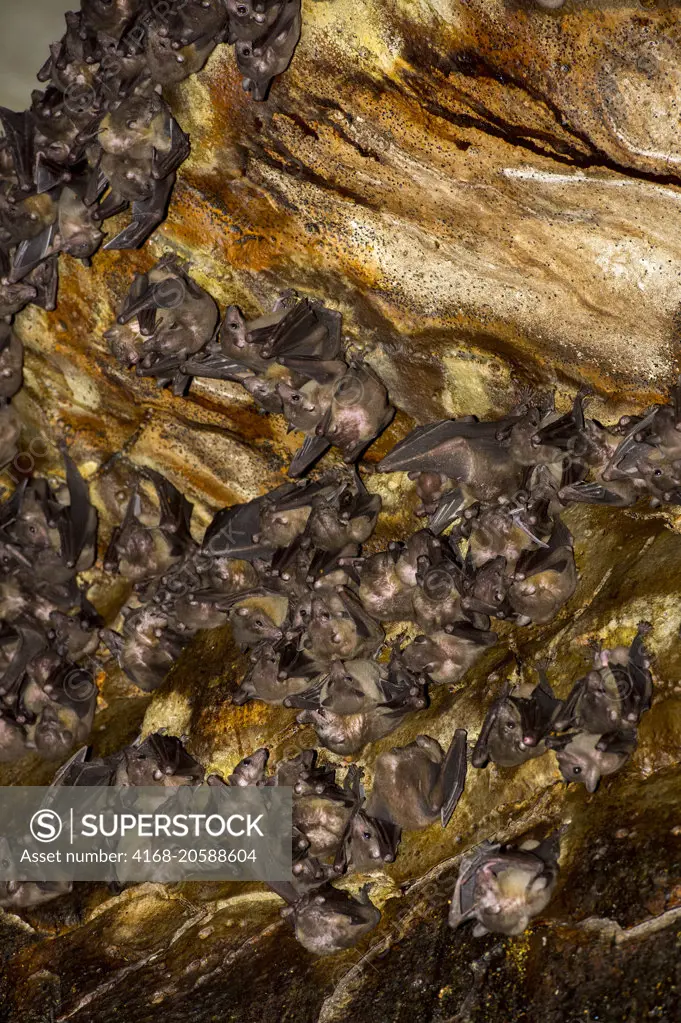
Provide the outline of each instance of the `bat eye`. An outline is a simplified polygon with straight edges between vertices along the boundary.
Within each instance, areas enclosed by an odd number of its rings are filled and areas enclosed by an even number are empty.
[[[368,831],[364,831],[362,836],[365,840],[369,840],[371,837],[371,833]]]
[[[243,48],[242,52],[245,57],[249,56],[251,52],[250,48],[246,47],[244,48]]]
[[[578,775],[582,773],[582,768],[579,766],[575,766],[573,769],[573,773],[574,775]]]
[[[255,627],[260,628],[264,627],[264,622],[259,619],[254,622]]]
[[[293,402],[299,402],[301,399],[300,395],[299,395],[295,393],[291,395],[291,399],[289,399]]]
[[[516,726],[514,722],[506,722],[504,726],[504,728],[508,731],[512,731],[514,730]]]
[[[653,475],[656,477],[658,477],[662,475],[662,470],[658,468],[654,470]]]
[[[237,13],[241,15],[245,15],[247,12],[247,7],[243,5],[239,5],[237,8]]]

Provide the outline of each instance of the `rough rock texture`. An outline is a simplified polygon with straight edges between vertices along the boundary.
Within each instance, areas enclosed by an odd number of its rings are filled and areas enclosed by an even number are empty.
[[[197,502],[197,538],[212,509],[254,496],[279,481],[298,440],[278,417],[262,417],[239,386],[200,380],[183,400],[118,368],[101,337],[135,271],[148,268],[167,247],[192,260],[194,276],[222,305],[234,302],[253,315],[291,285],[342,309],[348,343],[367,353],[401,412],[366,458],[370,465],[415,422],[461,413],[502,414],[527,386],[557,385],[561,402],[581,383],[596,391],[589,412],[607,419],[665,396],[676,371],[681,293],[681,138],[678,127],[681,68],[681,19],[676,5],[569,1],[555,13],[523,0],[438,0],[434,3],[322,0],[304,3],[304,34],[290,70],[276,82],[267,105],[243,104],[233,54],[218,50],[204,71],[177,90],[173,109],[192,139],[193,155],[181,170],[167,222],[140,253],[99,253],[90,271],[64,258],[58,311],[22,313],[17,327],[27,347],[25,388],[18,401],[41,472],[59,465],[52,442],[62,432],[91,483],[107,536],[126,462],[107,463],[119,451],[134,463],[155,465]],[[1,1017],[26,1023],[250,1020],[467,1023],[521,1020],[578,1023],[677,1019],[681,928],[681,705],[678,579],[681,544],[668,519],[648,511],[572,511],[564,517],[575,535],[580,584],[574,597],[550,626],[508,632],[457,691],[436,690],[430,708],[360,757],[369,780],[377,753],[425,731],[443,740],[461,725],[475,738],[488,703],[519,660],[529,674],[535,657],[551,654],[550,679],[562,697],[590,658],[589,639],[629,642],[640,619],[652,621],[656,698],[640,729],[640,747],[627,767],[593,794],[563,784],[551,754],[516,769],[475,770],[451,825],[406,836],[397,861],[372,879],[383,922],[361,947],[320,962],[301,949],[279,916],[280,901],[257,886],[140,886],[115,897],[93,885],[19,917],[0,914]],[[256,745],[271,744],[275,758],[314,740],[289,711],[257,704],[230,705],[241,665],[226,630],[200,636],[151,700],[108,670],[94,738],[96,752],[108,752],[137,733],[163,725],[191,735],[189,748],[208,767],[229,768]],[[478,939],[446,928],[446,911],[461,853],[484,837],[514,838],[539,825],[572,823],[563,844],[559,890],[544,915],[520,938]],[[400,536],[417,524],[398,477],[369,479],[385,500],[377,537]],[[29,759],[2,771],[1,779],[45,781],[53,768]],[[125,594],[104,590],[94,570],[92,599],[113,617]]]

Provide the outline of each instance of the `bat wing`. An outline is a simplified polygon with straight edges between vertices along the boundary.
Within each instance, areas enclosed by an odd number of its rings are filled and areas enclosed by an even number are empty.
[[[118,324],[123,325],[127,323],[133,318],[150,311],[155,312],[151,322],[151,333],[154,325],[156,305],[154,298],[154,289],[150,286],[149,277],[145,272],[136,275],[123,301],[117,320]],[[149,332],[142,330],[145,334]]]
[[[457,729],[440,769],[440,780],[442,801],[440,812],[442,827],[445,828],[449,822],[453,813],[464,790],[467,773],[467,732],[463,729]]]
[[[46,258],[31,274],[29,278],[31,286],[35,289],[36,293],[33,303],[47,310],[54,310],[56,306],[56,300],[58,284],[58,256],[54,254]]]
[[[524,735],[533,737],[537,743],[548,733],[555,718],[562,706],[562,701],[555,698],[547,680],[543,677],[533,691],[529,699],[519,698],[514,699],[520,713]]]
[[[566,450],[574,438],[585,430],[585,421],[583,405],[586,393],[581,390],[576,396],[570,411],[537,430],[536,437],[538,444],[555,446]]]
[[[134,201],[132,205],[132,222],[103,246],[104,250],[116,250],[133,249],[141,247],[154,230],[165,218],[167,206],[176,176],[172,174],[160,180],[154,181],[151,193],[147,198]]]
[[[20,185],[25,189],[32,189],[34,185],[34,165],[33,152],[34,126],[30,111],[16,112],[0,105],[0,117],[5,137],[12,153],[15,172]]]
[[[157,492],[160,504],[161,514],[159,526],[164,535],[174,545],[174,553],[182,553],[193,544],[190,527],[193,505],[172,483],[159,473],[152,469],[146,467],[142,473],[152,481]]]
[[[436,535],[440,534],[457,518],[465,503],[465,498],[460,488],[457,488],[444,494],[438,502],[435,512],[431,515],[428,525],[432,533]]]
[[[380,633],[377,631],[379,627],[373,618],[366,613],[360,601],[356,598],[352,592],[345,587],[341,587],[337,592],[354,623],[358,636],[363,639],[370,639],[372,636],[377,638],[377,644]]]
[[[397,471],[414,472],[441,472],[453,478],[463,475],[464,463],[464,451],[468,441],[487,436],[489,432],[486,428],[490,424],[463,422],[452,420],[446,420],[416,428],[390,451],[378,465],[379,472],[393,472]]]
[[[264,543],[254,541],[253,537],[259,535],[261,498],[255,500],[223,509],[217,512],[206,532],[202,546],[202,552],[218,557],[227,557],[251,561],[272,556],[273,548]]]
[[[58,222],[56,221],[52,224],[46,227],[35,237],[23,240],[17,247],[13,258],[11,272],[9,278],[11,283],[18,283],[47,258],[56,252],[56,241],[58,234]]]
[[[114,528],[104,558],[104,566],[106,571],[117,572],[119,560],[118,546],[128,530],[136,520],[141,507],[141,503],[137,488],[137,483],[135,483],[123,520],[120,526]]]
[[[500,708],[509,696],[510,688],[507,682],[505,683],[499,698],[491,705],[485,717],[480,733],[473,750],[471,761],[473,766],[477,768],[484,768],[487,764],[489,760],[489,754],[488,747],[490,736]]]
[[[159,733],[154,733],[135,747],[135,755],[152,759],[164,774],[177,774],[203,778],[203,767],[186,751],[179,738]]]
[[[155,180],[162,180],[174,173],[188,157],[191,149],[189,135],[183,132],[176,120],[171,116],[169,120],[168,134],[170,146],[167,152],[161,153],[155,148],[153,152],[152,163],[152,175]]]
[[[578,481],[560,489],[558,497],[565,503],[571,502],[618,507],[625,507],[632,503],[628,498],[623,497],[614,490],[610,490],[600,483],[582,481]]]
[[[71,786],[82,786],[95,787],[111,785],[115,772],[115,765],[111,759],[106,760],[97,758],[87,761],[88,747],[84,746],[75,753],[57,772],[50,786],[50,792],[58,787]]]
[[[296,643],[283,641],[283,646],[276,648],[279,653],[279,671],[285,673],[288,678],[298,678],[315,677],[319,675],[319,664],[309,657],[304,650],[300,650]]]
[[[183,363],[183,371],[191,376],[234,381],[241,383],[244,379],[253,375],[253,371],[237,361],[223,354],[218,346],[215,350],[205,351],[194,356]]]
[[[309,505],[313,499],[324,492],[328,488],[323,482],[311,481],[306,481],[302,483],[286,483],[267,494],[267,502],[273,502],[277,510],[283,512],[300,508]]]
[[[263,354],[279,360],[283,357],[319,358],[323,353],[320,347],[327,335],[327,328],[319,318],[315,309],[307,299],[302,299],[287,311],[276,326]]]
[[[657,408],[642,419],[634,423],[625,435],[611,457],[604,471],[605,472],[616,467],[625,457],[628,453],[635,449],[640,443],[640,438],[645,436],[653,425],[657,412]]]
[[[339,360],[323,360],[307,357],[279,357],[278,362],[300,376],[323,385],[329,384],[344,374],[347,369],[347,365]]]
[[[17,700],[20,686],[27,668],[48,644],[42,632],[28,625],[22,625],[15,628],[19,641],[17,648],[0,681],[0,695],[4,704],[14,704]]]
[[[631,680],[631,701],[632,709],[636,709],[639,715],[650,707],[652,696],[652,678],[649,670],[647,656],[644,644],[644,637],[648,630],[646,626],[641,625],[631,645],[629,653],[628,673]],[[628,709],[626,696],[623,708],[626,714]]]
[[[635,729],[622,729],[602,736],[598,742],[596,747],[599,751],[608,753],[628,755],[634,751],[637,745],[637,735]]]
[[[329,309],[319,301],[314,300],[310,303],[314,309],[319,320],[326,326],[327,336],[323,344],[323,350],[318,353],[320,358],[330,360],[338,358],[341,352],[341,340],[342,314],[336,310]]]
[[[64,450],[63,452],[66,469],[66,477],[70,500],[69,506],[61,510],[58,524],[61,541],[61,556],[68,568],[74,568],[77,564],[80,556],[85,547],[95,543],[97,518],[89,497],[89,489],[74,462]]]
[[[322,698],[327,687],[328,683],[328,675],[324,675],[309,688],[298,694],[294,694],[286,697],[283,702],[285,707],[308,710],[312,710],[319,709],[322,705]]]
[[[293,478],[300,477],[331,447],[331,443],[323,436],[314,435],[306,438],[302,445],[293,458],[288,471],[288,475]]]

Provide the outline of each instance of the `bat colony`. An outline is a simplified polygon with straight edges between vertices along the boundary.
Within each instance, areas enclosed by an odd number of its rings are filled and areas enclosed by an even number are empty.
[[[90,602],[80,574],[98,559],[97,517],[88,486],[64,447],[64,485],[31,475],[0,505],[0,760],[12,761],[30,749],[61,764],[53,785],[283,785],[293,788],[292,880],[279,891],[299,942],[319,956],[355,945],[381,918],[365,886],[356,897],[332,884],[345,873],[369,871],[396,858],[402,832],[450,823],[465,788],[468,766],[510,768],[553,750],[565,782],[581,782],[594,793],[601,777],[621,769],[637,745],[637,725],[653,699],[644,621],[628,647],[600,650],[564,700],[553,695],[549,663],[535,664],[536,683],[504,688],[482,713],[475,743],[459,727],[445,749],[428,734],[379,755],[370,792],[356,763],[339,773],[314,748],[272,765],[266,747],[250,752],[226,779],[210,776],[175,737],[159,732],[105,759],[91,757],[86,746],[97,704],[96,672],[114,657],[129,679],[145,692],[157,689],[186,643],[202,629],[231,625],[234,641],[250,655],[250,668],[232,699],[282,705],[315,730],[320,748],[350,758],[427,707],[433,687],[465,684],[466,673],[498,640],[493,619],[523,627],[551,622],[573,595],[578,581],[571,534],[560,515],[573,503],[627,508],[646,498],[653,506],[681,504],[681,386],[674,387],[670,401],[608,426],[586,416],[583,392],[563,415],[538,393],[496,421],[469,416],[418,426],[384,457],[377,471],[408,474],[427,525],[381,551],[366,552],[382,506],[358,460],[395,414],[385,386],[368,364],[343,351],[340,314],[320,300],[286,292],[263,315],[249,322],[234,304],[223,311],[172,253],[133,280],[105,337],[118,363],[184,396],[197,376],[238,382],[265,413],[281,415],[304,438],[288,470],[290,480],[262,497],[218,511],[200,543],[191,532],[192,504],[159,472],[118,461],[119,482],[101,481],[101,498],[121,522],[105,543],[104,572],[127,580],[132,590],[115,630]],[[192,0],[155,6],[143,0],[84,0],[38,75],[46,87],[23,113],[0,109],[0,464],[7,465],[19,451],[21,424],[10,401],[22,384],[22,348],[11,319],[27,302],[55,309],[59,252],[88,262],[103,241],[106,218],[130,208],[130,224],[103,244],[109,250],[141,246],[164,217],[177,169],[189,153],[189,141],[163,98],[163,90],[201,69],[217,43],[233,43],[246,90],[259,102],[291,59],[301,31],[299,0]],[[453,927],[473,919],[476,933],[518,934],[545,908],[557,883],[560,842],[557,834],[507,847],[489,840],[463,856],[448,918]],[[0,886],[0,907],[28,907],[64,893],[66,886],[13,882]],[[384,624],[409,622],[419,631],[411,641],[385,642]],[[329,449],[337,449],[344,465],[301,479]]]

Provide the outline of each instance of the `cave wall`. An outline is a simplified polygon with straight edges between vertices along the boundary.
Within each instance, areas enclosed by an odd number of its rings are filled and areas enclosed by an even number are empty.
[[[27,309],[16,323],[26,347],[25,386],[16,402],[26,423],[22,443],[41,438],[40,471],[58,467],[55,439],[65,434],[98,503],[104,540],[120,508],[115,486],[130,463],[156,466],[196,502],[196,538],[217,507],[253,497],[280,482],[299,439],[278,416],[262,416],[239,385],[202,380],[182,399],[118,367],[102,338],[135,271],[148,269],[167,248],[191,260],[193,275],[221,304],[237,303],[248,316],[268,307],[279,291],[291,286],[342,310],[347,345],[364,354],[386,382],[399,415],[365,457],[368,468],[415,423],[455,414],[501,415],[528,389],[556,387],[560,406],[583,384],[593,390],[589,413],[607,420],[665,397],[678,369],[681,216],[679,116],[680,20],[676,5],[569,1],[554,13],[520,0],[413,2],[309,0],[303,4],[304,32],[291,67],[261,105],[243,96],[232,50],[218,48],[203,71],[175,90],[170,105],[192,142],[192,154],[179,173],[167,220],[140,252],[97,253],[90,269],[62,256],[58,310]],[[589,659],[589,641],[629,642],[640,619],[652,621],[656,698],[631,763],[592,795],[564,787],[551,755],[514,770],[475,771],[451,826],[407,836],[397,861],[373,880],[372,899],[383,908],[383,922],[361,947],[321,962],[300,948],[279,915],[280,900],[256,886],[140,886],[115,897],[93,885],[33,911],[0,917],[4,1010],[9,1020],[135,1021],[290,1020],[296,1023],[536,1020],[565,1023],[676,1018],[681,929],[681,813],[678,808],[681,732],[678,571],[681,539],[669,514],[573,509],[565,518],[575,536],[580,585],[552,625],[508,632],[460,687],[438,689],[430,708],[360,758],[369,782],[377,753],[425,731],[441,739],[461,725],[474,737],[500,680],[549,651],[552,681],[562,697]],[[207,767],[226,770],[258,744],[291,754],[314,738],[284,709],[228,703],[243,668],[226,629],[198,637],[153,698],[138,693],[113,667],[106,670],[93,740],[95,752],[109,752],[137,734],[164,725],[190,735],[189,748]],[[519,938],[477,940],[446,928],[446,911],[461,853],[486,836],[514,839],[532,827],[570,821],[559,890],[545,914]],[[415,500],[398,477],[366,477],[385,500],[378,538],[412,531]],[[45,781],[53,768],[30,758],[1,772],[3,780]],[[96,567],[91,598],[113,618],[124,594],[107,591]]]

